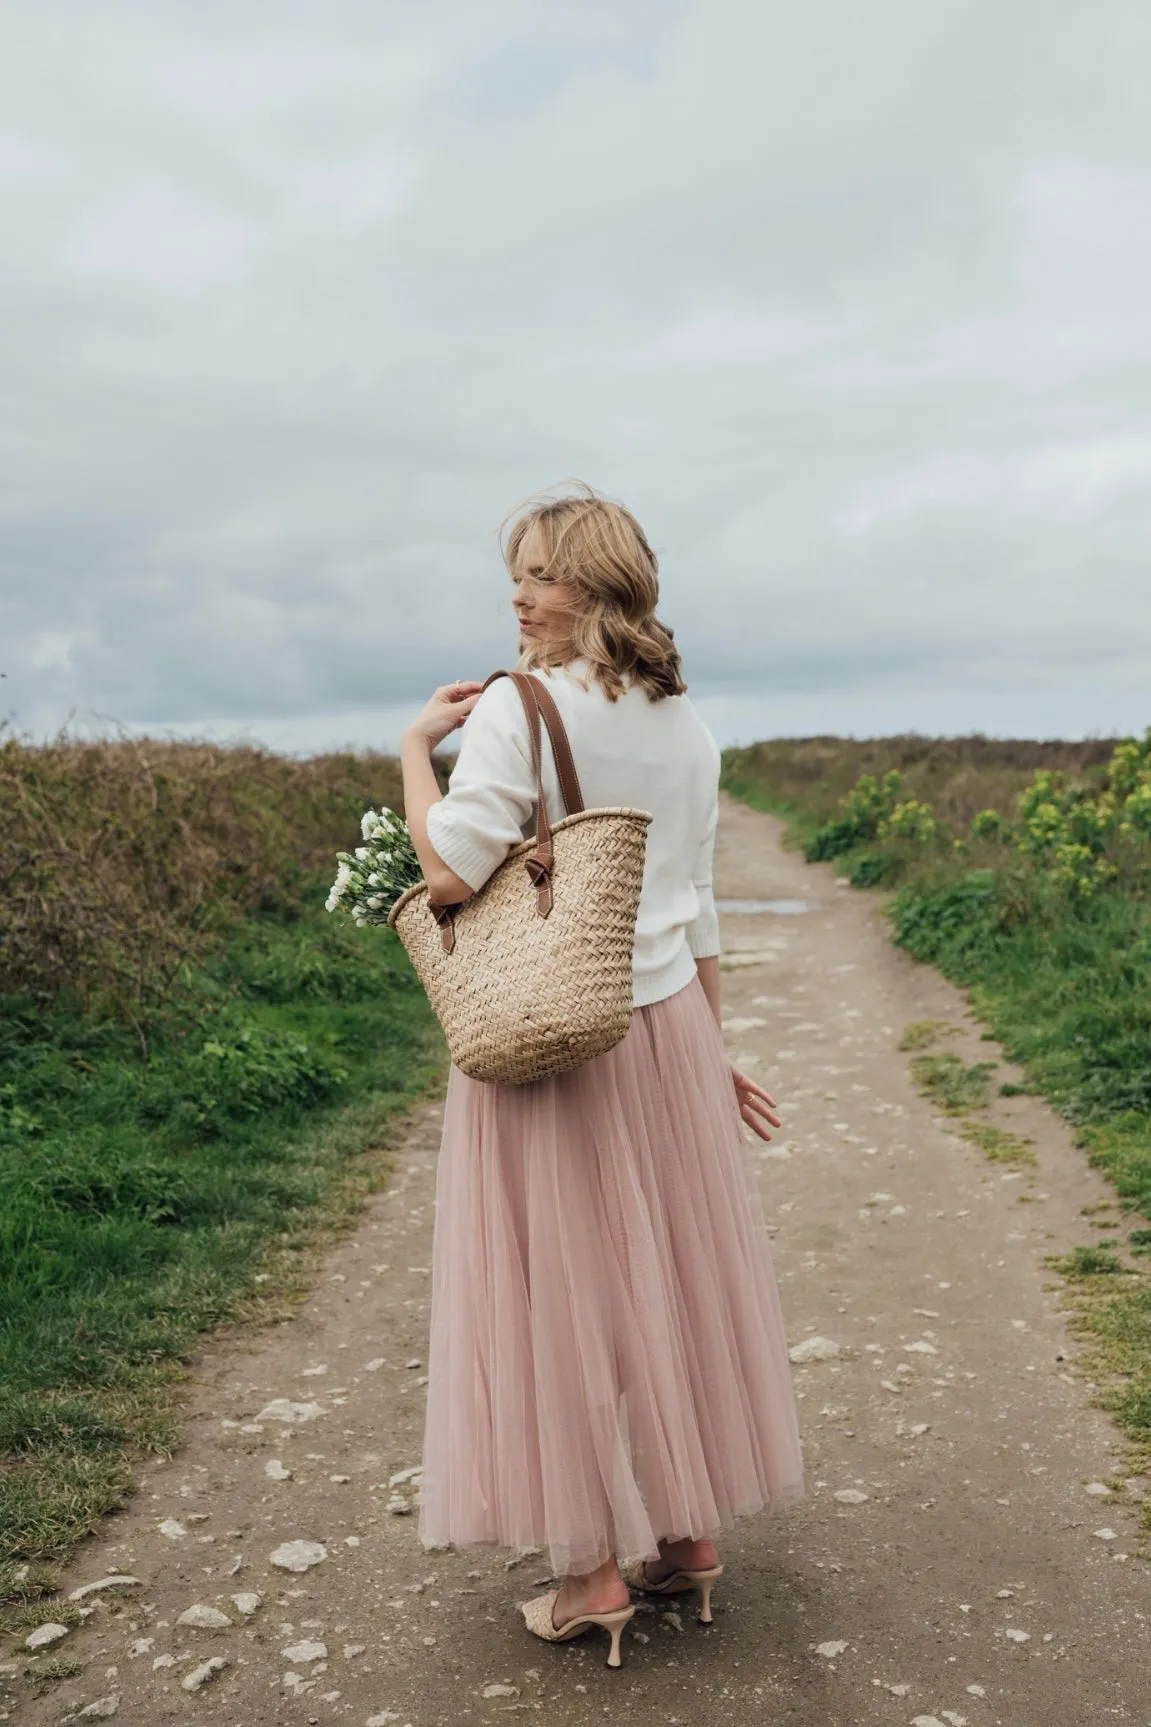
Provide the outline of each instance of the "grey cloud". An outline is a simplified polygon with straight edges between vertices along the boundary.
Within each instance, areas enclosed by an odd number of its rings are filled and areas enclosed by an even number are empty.
[[[0,282],[0,357],[6,392],[0,508],[0,668],[17,722],[44,731],[75,707],[143,726],[263,727],[297,746],[380,736],[431,684],[508,661],[515,644],[492,530],[508,505],[539,484],[578,472],[633,504],[662,553],[665,611],[718,725],[773,730],[998,724],[1085,731],[1142,724],[1151,674],[1151,334],[1151,117],[1142,90],[1151,23],[1134,0],[943,4],[820,0],[801,8],[736,0],[564,5],[438,0],[416,12],[339,0],[330,6],[111,2],[101,7],[9,5],[0,21],[0,210],[11,249]]]

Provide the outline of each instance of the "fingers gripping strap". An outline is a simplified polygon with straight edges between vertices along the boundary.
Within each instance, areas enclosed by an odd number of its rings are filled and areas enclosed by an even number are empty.
[[[537,891],[537,914],[546,918],[553,908],[552,877],[554,853],[543,782],[541,712],[548,731],[567,814],[581,812],[584,806],[569,741],[561,718],[550,694],[539,681],[521,673],[498,670],[483,683],[484,690],[496,679],[507,676],[513,682],[520,696],[527,719],[537,802],[536,848],[525,860],[524,867]],[[428,907],[439,927],[444,952],[453,952],[456,938],[454,919],[456,907],[437,905],[429,896]]]

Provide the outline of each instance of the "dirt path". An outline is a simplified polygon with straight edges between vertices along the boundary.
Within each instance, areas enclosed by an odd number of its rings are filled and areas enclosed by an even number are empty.
[[[725,916],[729,1047],[774,1084],[786,1116],[785,1134],[758,1154],[791,1338],[831,1338],[839,1356],[796,1368],[810,1497],[782,1518],[743,1521],[723,1546],[727,1568],[711,1633],[661,1608],[640,1614],[619,1675],[604,1668],[605,1647],[590,1639],[551,1649],[528,1638],[513,1605],[545,1578],[538,1556],[509,1569],[495,1552],[422,1553],[412,1517],[387,1508],[414,1490],[388,1481],[419,1464],[437,1110],[422,1111],[398,1157],[396,1179],[332,1260],[315,1296],[297,1318],[205,1367],[183,1449],[169,1466],[149,1468],[133,1506],[79,1553],[68,1588],[121,1571],[143,1580],[46,1653],[85,1660],[85,1672],[20,1714],[29,1724],[70,1719],[69,1710],[118,1697],[118,1719],[136,1724],[196,1720],[236,1727],[295,1722],[480,1726],[522,1711],[548,1723],[802,1723],[804,1727],[921,1723],[1054,1727],[1151,1722],[1151,1572],[1136,1556],[1135,1492],[1093,1496],[1086,1487],[1110,1477],[1123,1450],[1107,1418],[1091,1407],[1043,1257],[1089,1238],[1079,1207],[1109,1195],[1057,1121],[1032,1099],[1002,1100],[998,1119],[1037,1138],[1035,1173],[1005,1173],[955,1136],[914,1091],[896,1041],[909,1020],[939,1016],[965,1027],[955,1045],[970,1059],[992,1055],[951,986],[890,947],[872,900],[778,849],[775,821],[728,803],[721,822],[717,881],[724,897],[806,899],[808,913]],[[273,1568],[271,1552],[291,1540],[322,1543],[327,1559],[298,1575]],[[225,1613],[233,1624],[197,1630],[176,1622],[195,1603]],[[192,1692],[181,1681],[216,1655],[230,1664]]]

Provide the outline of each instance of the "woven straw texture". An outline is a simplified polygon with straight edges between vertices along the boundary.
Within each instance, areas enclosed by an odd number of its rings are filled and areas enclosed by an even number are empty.
[[[453,1063],[472,1078],[492,1083],[521,1084],[574,1069],[614,1046],[627,1032],[632,1014],[634,931],[643,874],[648,813],[631,807],[582,811],[554,824],[553,908],[546,918],[537,913],[537,892],[522,862],[536,844],[529,840],[514,848],[485,884],[455,915],[455,949],[446,953],[422,883],[401,895],[389,918],[411,958],[445,1034]]]

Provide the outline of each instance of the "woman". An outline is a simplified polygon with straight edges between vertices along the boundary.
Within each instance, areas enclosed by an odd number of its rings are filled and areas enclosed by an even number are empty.
[[[612,1633],[611,1665],[630,1609],[629,1584],[659,1594],[699,1587],[704,1621],[720,1566],[712,1538],[735,1518],[802,1492],[802,1468],[784,1327],[742,1120],[765,1140],[779,1123],[770,1094],[726,1061],[720,1029],[719,936],[711,885],[719,760],[717,746],[690,704],[671,633],[656,617],[658,564],[637,521],[622,507],[590,493],[534,503],[515,521],[505,549],[521,636],[519,668],[546,680],[568,731],[587,807],[637,806],[652,812],[633,954],[634,1012],[624,1041],[576,1071],[521,1086],[485,1085],[451,1069],[439,1165],[420,1536],[428,1544],[546,1545],[561,1587],[522,1607],[530,1630],[552,1641],[600,1624]],[[486,690],[469,681],[439,689],[402,738],[406,816],[432,898],[451,905],[477,891],[513,845],[534,832],[534,783],[526,718],[513,683],[502,678]],[[432,749],[467,720],[449,791],[442,797],[430,763]],[[549,748],[544,785],[552,811],[563,808]]]

